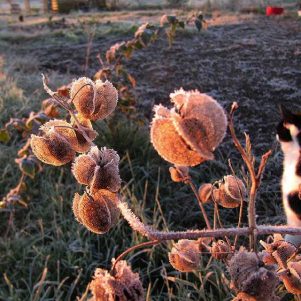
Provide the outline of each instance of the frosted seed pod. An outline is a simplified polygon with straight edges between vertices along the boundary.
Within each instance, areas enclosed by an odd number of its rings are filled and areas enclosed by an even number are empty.
[[[85,226],[89,230],[97,234],[103,234],[107,232],[117,223],[119,215],[119,210],[117,206],[118,200],[118,196],[107,191],[99,191],[96,195],[91,196],[86,193],[79,197],[76,193],[73,202],[73,211],[77,220]]]
[[[96,93],[95,102],[95,109],[93,113],[90,117],[89,119],[93,120],[104,119],[114,111],[117,105],[118,97],[118,93],[116,89],[113,85],[112,83],[107,80],[103,83],[100,79],[95,82]]]
[[[176,269],[179,271],[184,272],[190,272],[197,269],[200,263],[200,254],[199,243],[198,241],[183,239],[184,240],[179,240],[172,248],[171,252],[168,253],[169,260],[171,265]]]
[[[246,188],[243,182],[243,181],[236,177],[231,175],[228,175],[224,177],[224,187],[226,194],[235,200],[241,200],[241,198],[245,199],[247,192]]]
[[[72,172],[79,184],[89,185],[93,178],[95,170],[97,164],[96,162],[91,156],[87,155],[81,155],[77,157],[72,165]]]
[[[88,119],[90,119],[90,117],[93,113],[95,109],[95,100],[96,90],[94,82],[90,79],[86,77],[82,77],[73,82],[71,88],[70,92],[70,96],[73,101],[73,103],[75,107],[79,114]]]
[[[231,300],[234,301],[258,301],[255,297],[251,296],[244,292],[239,292],[235,298]]]
[[[215,191],[214,192],[214,200],[220,205],[225,208],[235,208],[240,206],[241,202],[240,200],[234,199],[227,194],[224,187],[224,184],[221,184],[219,188]]]
[[[226,242],[222,240],[217,240],[219,241],[215,242],[212,243],[211,252],[212,257],[219,260],[227,259],[232,250],[231,249],[231,248]]]
[[[195,151],[191,149],[188,145],[181,137],[176,130],[171,119],[165,117],[167,111],[162,110],[162,106],[155,108],[156,113],[151,125],[151,141],[154,147],[161,157],[167,161],[176,165],[183,166],[195,166],[206,160]],[[160,115],[162,111],[164,112],[164,115]]]
[[[33,152],[38,159],[44,163],[56,166],[60,166],[68,163],[74,159],[75,153],[71,146],[65,139],[55,132],[50,132],[46,137],[42,137],[31,134],[31,147]]]
[[[198,190],[198,195],[203,204],[211,201],[211,196],[214,189],[215,189],[212,184],[209,183],[205,183],[200,186]]]
[[[129,265],[123,260],[117,262],[115,266],[114,273],[111,274],[107,271],[103,269],[96,269],[93,279],[90,284],[89,287],[92,293],[94,301],[111,301],[115,300],[126,301],[143,301],[145,300],[143,287],[138,273],[134,273]]]
[[[183,182],[185,183],[190,178],[189,173],[189,168],[185,166],[176,166],[174,167],[170,167],[169,170],[171,177],[171,179],[175,182]]]

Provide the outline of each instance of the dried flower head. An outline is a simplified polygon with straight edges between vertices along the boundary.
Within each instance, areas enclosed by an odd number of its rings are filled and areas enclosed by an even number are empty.
[[[202,202],[202,203],[206,203],[211,201],[211,197],[214,189],[215,189],[212,184],[208,183],[204,183],[199,187],[198,192],[199,197]]]
[[[98,234],[102,234],[107,232],[117,223],[119,216],[118,201],[118,195],[110,192],[106,190],[100,190],[95,194],[93,196],[89,195],[85,192],[82,196],[76,193],[73,200],[73,211],[75,216],[77,220],[81,223],[89,230],[93,232]]]
[[[211,250],[211,255],[216,259],[221,260],[229,258],[229,256],[232,251],[231,246],[230,246],[223,240],[218,240],[217,242],[213,242],[212,245],[210,252]]]
[[[279,272],[279,277],[283,282],[288,292],[292,293],[293,294],[301,294],[301,262],[288,262],[288,269]]]
[[[169,170],[171,177],[171,179],[175,182],[181,182],[185,183],[190,179],[189,172],[189,168],[185,166],[173,166],[175,167],[170,167]]]
[[[87,119],[94,120],[103,119],[112,113],[116,107],[118,98],[118,93],[116,89],[111,82],[107,81],[103,82],[100,80],[96,80],[95,84],[91,79],[84,77],[73,82],[71,88],[70,95],[73,100],[74,105],[80,115]]]
[[[177,165],[188,166],[195,166],[206,160],[210,160],[214,158],[213,152],[225,135],[227,124],[226,116],[223,109],[215,100],[208,96],[197,91],[193,91],[187,92],[182,89],[171,94],[171,101],[175,104],[175,108],[169,110],[161,105],[154,107],[155,113],[151,127],[151,141],[160,156],[166,160]]]
[[[275,295],[275,289],[279,281],[275,271],[273,267],[265,267],[263,263],[254,252],[248,252],[244,250],[241,250],[233,256],[229,262],[229,270],[233,286],[237,291],[246,293],[251,296],[255,297],[258,301],[271,300]]]
[[[287,260],[298,250],[295,246],[290,243],[285,241],[286,240],[281,240],[277,237],[275,238],[273,242],[268,244],[263,241],[260,241],[261,245],[264,247],[266,252],[274,259],[274,263],[278,264],[280,268],[287,268]],[[272,264],[272,259],[267,257],[267,254],[265,257],[265,261],[268,261],[268,258]]]
[[[199,241],[183,239],[184,240],[179,240],[172,248],[171,252],[168,254],[170,263],[173,267],[179,271],[184,272],[190,272],[197,269],[200,263],[200,243]]]
[[[76,158],[72,166],[72,170],[73,174],[79,183],[90,186],[90,189],[92,193],[101,189],[106,189],[113,192],[117,192],[120,188],[121,184],[121,181],[119,173],[119,157],[117,153],[112,149],[108,149],[104,147],[100,150],[95,146],[91,148],[88,154],[81,155]]]
[[[220,183],[219,188],[213,192],[213,194],[214,200],[222,206],[226,208],[232,208],[239,207],[241,203],[241,200],[245,200],[246,196],[246,189],[244,183],[239,179],[238,178],[231,175],[227,175],[229,176],[225,176],[222,183]]]
[[[93,297],[92,301],[113,301],[117,300],[124,301],[144,301],[144,291],[138,273],[134,273],[125,261],[121,260],[122,261],[117,262],[113,275],[112,275],[107,271],[103,269],[96,269],[93,279],[90,284],[90,289],[92,293]]]

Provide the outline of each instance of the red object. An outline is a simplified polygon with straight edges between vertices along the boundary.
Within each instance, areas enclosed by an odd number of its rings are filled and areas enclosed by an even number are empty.
[[[283,14],[284,10],[285,9],[281,7],[271,6],[267,6],[266,9],[266,15],[268,16],[275,15],[279,15]]]

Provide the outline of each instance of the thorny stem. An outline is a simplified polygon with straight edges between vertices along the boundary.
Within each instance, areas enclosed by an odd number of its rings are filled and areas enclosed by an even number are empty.
[[[203,216],[207,227],[207,229],[211,229],[211,226],[207,215],[201,200],[200,199],[199,195],[198,194],[197,190],[194,184],[191,180],[192,179],[188,179],[187,182],[190,186],[192,190],[195,195],[195,197],[196,197]]]
[[[114,273],[115,271],[116,264],[124,257],[131,252],[136,250],[137,249],[145,247],[157,245],[158,244],[162,242],[158,240],[153,240],[151,241],[143,242],[133,246],[129,248],[119,255],[114,262],[111,269],[111,273]]]
[[[255,207],[257,191],[259,186],[262,173],[263,172],[268,159],[272,152],[270,151],[263,155],[257,174],[256,174],[253,162],[250,159],[245,150],[242,146],[237,137],[235,132],[233,120],[234,112],[238,109],[238,105],[235,101],[232,105],[229,118],[229,128],[233,142],[236,147],[240,153],[249,171],[251,179],[251,186],[249,194],[248,217],[248,221],[250,230],[250,234],[249,238],[250,242],[250,249],[256,250],[256,207]]]

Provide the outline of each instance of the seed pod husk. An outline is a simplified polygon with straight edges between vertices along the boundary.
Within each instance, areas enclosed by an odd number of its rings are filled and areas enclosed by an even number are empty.
[[[189,173],[189,168],[185,166],[176,166],[174,167],[170,167],[169,170],[171,177],[171,179],[175,182],[182,182],[184,183],[190,178]]]
[[[211,197],[214,189],[215,189],[212,184],[208,183],[204,183],[199,187],[198,192],[199,197],[202,202],[203,203],[207,203],[211,201],[212,200]]]

